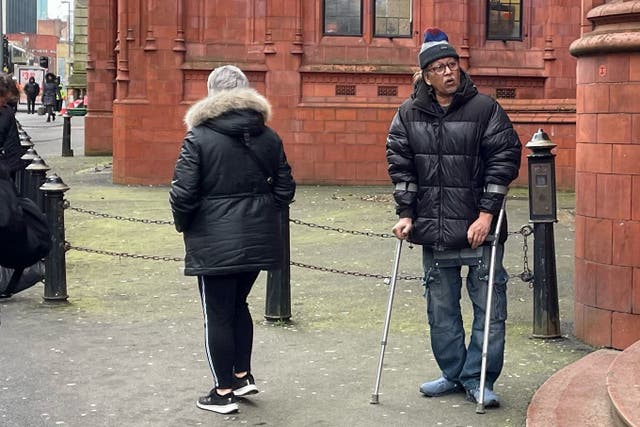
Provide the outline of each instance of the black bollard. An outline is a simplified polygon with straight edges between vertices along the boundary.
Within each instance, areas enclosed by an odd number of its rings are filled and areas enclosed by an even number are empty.
[[[63,119],[63,125],[62,148],[62,157],[73,157],[74,154],[71,148],[71,118],[68,114],[64,114]]]
[[[26,171],[26,167],[30,165],[34,158],[38,157],[37,151],[32,147],[27,149],[26,153],[20,158],[23,163],[23,167],[17,171],[16,176],[16,187],[20,195],[24,197],[28,197],[27,195],[30,190],[29,189],[33,187],[29,181],[30,177]]]
[[[280,268],[268,271],[267,276],[265,314],[264,318],[268,321],[288,321],[291,317],[291,300],[290,277],[290,243],[289,220],[289,210],[287,206],[281,213],[279,226],[283,242],[282,257]]]
[[[45,214],[52,234],[52,247],[51,251],[45,260],[45,266],[44,301],[53,303],[66,302],[68,297],[67,293],[66,274],[65,238],[64,219],[64,204],[63,195],[69,188],[57,175],[53,174],[47,178],[45,182],[40,188],[44,193]]]
[[[16,172],[15,181],[16,188],[22,196],[21,189],[23,186],[22,182],[25,178],[26,173],[24,170],[30,163],[33,157],[30,157],[26,160],[22,160],[22,166],[20,170]],[[34,145],[29,136],[24,131],[24,135],[20,135],[20,141],[22,152],[26,154]]]
[[[533,153],[528,156],[530,221],[534,223],[534,257],[533,338],[556,338],[561,336],[560,327],[554,238],[553,223],[557,222],[556,209],[555,156],[551,151],[557,145],[550,142],[548,135],[540,128],[526,145]]]
[[[40,188],[45,182],[47,172],[51,168],[45,163],[43,159],[38,156],[36,156],[31,163],[25,170],[28,176],[27,182],[29,183],[29,187],[25,196],[34,201],[44,213],[44,195]]]

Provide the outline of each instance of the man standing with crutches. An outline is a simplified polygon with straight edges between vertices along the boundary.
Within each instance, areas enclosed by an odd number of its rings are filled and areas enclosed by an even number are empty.
[[[424,282],[432,349],[441,372],[441,378],[420,385],[420,392],[429,397],[466,391],[468,399],[488,407],[499,407],[499,399],[492,389],[502,369],[505,337],[507,274],[502,265],[504,242],[507,236],[506,219],[502,224],[495,250],[495,257],[491,256],[491,240],[486,238],[493,234],[508,186],[518,176],[521,154],[521,144],[507,115],[495,100],[479,93],[470,78],[459,66],[459,56],[444,32],[436,28],[428,28],[424,34],[424,41],[418,56],[421,71],[415,75],[413,95],[401,105],[392,121],[386,145],[390,176],[395,187],[394,194],[399,220],[393,228],[395,236],[423,246]],[[495,270],[487,346],[485,388],[480,390],[484,322],[488,287],[489,269],[493,257]],[[461,267],[468,266],[466,285],[473,307],[473,322],[470,341],[467,348],[460,304],[462,282]]]

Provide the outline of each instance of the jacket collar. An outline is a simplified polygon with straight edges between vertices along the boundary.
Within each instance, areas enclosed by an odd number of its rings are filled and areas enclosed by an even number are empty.
[[[254,110],[261,114],[266,123],[271,117],[271,106],[267,99],[251,88],[238,88],[236,89],[226,90],[202,99],[189,108],[184,118],[184,122],[188,130],[202,124],[207,120],[216,118],[230,111],[237,110]]]
[[[411,97],[413,100],[413,107],[433,115],[440,116],[444,115],[444,110],[440,106],[437,101],[432,87],[426,84],[421,77],[414,85],[414,91]],[[466,72],[460,69],[460,84],[453,96],[452,101],[447,111],[452,111],[457,109],[478,93],[476,86]]]

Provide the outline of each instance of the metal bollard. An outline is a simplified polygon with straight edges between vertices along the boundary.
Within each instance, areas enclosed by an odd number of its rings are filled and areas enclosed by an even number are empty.
[[[36,156],[32,161],[30,165],[25,168],[28,177],[27,182],[30,184],[25,195],[27,197],[34,201],[40,208],[43,213],[44,211],[44,196],[40,188],[46,182],[46,175],[50,168],[40,156]]]
[[[47,178],[45,182],[40,188],[44,193],[45,214],[52,234],[52,247],[51,251],[45,260],[45,271],[44,294],[43,298],[45,302],[66,302],[68,297],[67,293],[66,274],[65,237],[64,220],[64,207],[63,194],[70,188],[56,174],[52,174]]]
[[[265,314],[264,318],[268,321],[288,321],[291,317],[290,261],[290,242],[289,219],[289,209],[287,206],[281,213],[279,226],[283,243],[282,258],[280,268],[268,271],[267,276]]]
[[[29,176],[26,171],[26,167],[31,164],[31,163],[35,157],[39,157],[37,153],[33,147],[26,150],[26,152],[21,158],[23,165],[21,169],[17,171],[16,176],[16,187],[20,196],[27,197],[29,190],[32,187],[29,181]]]
[[[16,173],[15,178],[15,182],[16,188],[19,193],[22,186],[22,181],[25,175],[24,168],[30,164],[30,160],[27,161],[23,160],[22,163],[22,168]],[[26,152],[35,145],[32,143],[30,136],[26,135],[26,131],[24,134],[20,136],[20,141],[21,147],[24,153],[28,153]]]
[[[560,337],[559,303],[558,298],[553,222],[557,222],[556,210],[555,155],[550,151],[557,146],[550,141],[548,135],[540,128],[526,145],[533,153],[528,156],[530,221],[534,223],[534,257],[533,338],[555,338]]]
[[[63,119],[63,125],[62,148],[62,157],[73,157],[74,154],[71,148],[71,116],[67,114],[64,114]]]

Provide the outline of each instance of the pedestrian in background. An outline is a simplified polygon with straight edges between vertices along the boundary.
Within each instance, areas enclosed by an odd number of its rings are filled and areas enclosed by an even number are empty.
[[[14,111],[9,103],[19,97],[19,93],[15,81],[9,74],[0,73],[0,161],[14,180],[16,172],[22,167],[21,157],[26,152],[20,143]]]
[[[479,93],[470,78],[459,66],[459,56],[444,32],[436,28],[426,30],[418,58],[421,72],[415,82],[413,94],[399,108],[391,123],[386,146],[390,177],[395,187],[394,194],[399,220],[393,228],[395,236],[423,246],[424,283],[432,350],[441,371],[441,378],[421,384],[420,391],[427,396],[438,396],[454,392],[466,392],[469,400],[478,401],[480,393],[479,388],[491,247],[486,238],[494,229],[509,184],[517,177],[520,165],[521,143],[507,115],[495,100]],[[503,266],[503,245],[507,235],[504,221],[497,248],[484,399],[484,407],[499,407],[499,398],[493,391],[494,384],[501,372],[504,358],[507,274]],[[460,304],[463,265],[468,266],[466,285],[473,307],[473,321],[470,341],[467,348]]]
[[[176,164],[170,191],[170,201],[176,229],[183,233],[186,252],[184,274],[197,277],[204,316],[205,348],[214,383],[209,394],[198,398],[197,407],[219,413],[230,413],[238,410],[237,397],[258,393],[251,367],[253,325],[247,301],[247,297],[260,271],[276,268],[280,265],[284,245],[280,228],[289,225],[280,223],[281,213],[293,200],[295,185],[280,137],[265,124],[271,117],[270,103],[249,85],[248,79],[236,66],[227,65],[214,69],[208,79],[208,96],[191,107],[185,117],[187,132]]]
[[[55,122],[55,112],[56,104],[58,97],[60,97],[59,87],[56,80],[56,76],[52,73],[47,73],[45,77],[45,82],[43,83],[42,94],[42,102],[45,108],[45,113],[47,117],[47,122],[54,120]]]
[[[40,92],[40,87],[36,81],[34,76],[29,78],[28,83],[24,86],[23,90],[26,96],[27,100],[27,114],[35,114],[35,105],[36,99]]]

